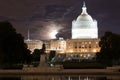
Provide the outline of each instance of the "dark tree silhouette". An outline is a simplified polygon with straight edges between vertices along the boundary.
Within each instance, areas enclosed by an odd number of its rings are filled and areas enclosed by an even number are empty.
[[[42,49],[35,49],[32,55],[32,60],[35,61],[40,61],[40,56],[43,54],[45,54],[45,50],[46,48],[44,43],[42,46]]]
[[[21,64],[19,63],[23,64],[25,62],[29,62],[31,61],[26,59],[30,59],[30,52],[27,48],[26,44],[24,43],[24,39],[21,34],[16,33],[16,31],[10,23],[6,21],[2,22],[0,22],[0,37],[1,35],[0,40],[0,66],[4,64],[10,65],[17,64]]]
[[[37,62],[35,61],[39,62],[40,60],[40,53],[41,53],[40,49],[35,49],[32,55],[32,58],[33,62]]]
[[[100,52],[98,54],[97,52],[96,58],[98,61],[104,64],[112,66],[111,65],[119,64],[120,62],[120,35],[110,32],[106,32],[104,36],[102,37],[101,38],[101,42],[100,40],[99,44],[101,48]]]
[[[56,51],[52,50],[53,51],[50,51],[49,57],[49,61],[51,61],[53,57],[54,58],[56,54]]]

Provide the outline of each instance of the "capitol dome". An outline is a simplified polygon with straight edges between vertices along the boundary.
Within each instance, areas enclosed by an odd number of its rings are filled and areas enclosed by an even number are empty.
[[[92,17],[87,13],[87,9],[85,5],[85,3],[84,3],[82,8],[82,12],[77,18],[77,19],[72,21],[72,39],[87,39],[90,38],[88,39],[98,38],[98,34],[97,21],[92,19]]]
[[[81,21],[93,21],[92,17],[90,15],[86,14],[80,14],[82,15],[78,16],[77,20],[78,22]]]

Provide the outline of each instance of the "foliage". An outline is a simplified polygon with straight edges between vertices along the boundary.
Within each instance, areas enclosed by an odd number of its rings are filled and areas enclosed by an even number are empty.
[[[99,53],[97,53],[96,57],[97,61],[101,62],[101,63],[111,66],[112,65],[119,64],[120,62],[119,63],[120,59],[120,35],[110,32],[106,32],[104,36],[102,38],[101,36],[101,41],[99,43],[99,47],[100,45],[101,49]]]
[[[56,54],[56,51],[52,50],[53,51],[50,51],[49,57],[49,61],[51,61],[53,57],[54,58]]]
[[[40,64],[40,59],[42,54],[45,54],[45,50],[46,50],[45,44],[43,44],[42,47],[42,49],[35,49],[32,55],[32,63],[34,66],[38,66],[39,62]]]
[[[39,49],[35,49],[32,55],[32,61],[37,62],[41,61],[40,60],[40,56],[41,52]]]
[[[5,21],[6,22],[0,22],[0,37],[1,35],[0,40],[0,66],[4,65],[5,64],[10,64],[8,65],[23,63],[28,62],[26,63],[30,62],[30,52],[27,48],[26,44],[24,43],[24,39],[21,34],[18,34],[11,24],[9,22]]]

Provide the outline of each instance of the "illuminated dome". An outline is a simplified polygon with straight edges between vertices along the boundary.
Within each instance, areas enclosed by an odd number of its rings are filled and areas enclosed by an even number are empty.
[[[82,15],[78,16],[77,21],[93,21],[92,17],[90,15],[86,14],[80,14]]]
[[[92,17],[88,14],[86,9],[87,9],[85,5],[85,2],[82,8],[82,12],[81,15],[78,16],[77,21],[93,21]]]
[[[84,39],[88,38],[86,39],[90,38],[88,39],[93,38],[98,38],[98,34],[97,21],[92,19],[92,17],[87,13],[87,9],[85,5],[85,3],[84,3],[82,8],[82,12],[77,18],[77,19],[72,21],[72,39]]]

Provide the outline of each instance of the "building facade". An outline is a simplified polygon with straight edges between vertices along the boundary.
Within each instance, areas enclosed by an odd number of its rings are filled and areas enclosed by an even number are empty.
[[[46,52],[48,53],[52,50],[56,51],[58,53],[65,53],[66,51],[66,41],[62,38],[57,39],[59,40],[51,40],[47,42],[45,42],[46,48]]]
[[[27,45],[29,50],[32,52],[35,50],[33,49],[41,49],[42,47],[43,42],[40,40],[33,40],[27,39],[29,40],[24,40],[24,41]]]
[[[71,29],[72,35],[72,39],[62,40],[64,39],[60,40],[52,40],[46,43],[47,51],[48,53],[50,50],[54,50],[58,53],[67,54],[78,54],[82,57],[94,57],[96,53],[100,51],[99,43],[100,39],[98,37],[98,32],[97,21],[93,19],[92,18],[87,12],[87,9],[85,3],[84,3],[82,8],[82,12],[77,18],[77,19],[72,21],[72,31]]]
[[[67,45],[66,49],[66,53],[69,53],[80,54],[81,57],[94,57],[95,53],[99,52],[100,50],[99,43],[100,39],[68,39],[70,40],[66,40],[66,47]]]
[[[87,9],[85,4],[84,2],[82,9],[82,13],[78,16],[76,20],[73,20],[72,25],[72,31],[71,29],[72,35],[72,39],[63,40],[65,39],[61,38],[57,39],[59,40],[52,40],[44,42],[46,47],[46,53],[48,53],[52,50],[56,51],[59,54],[78,54],[82,57],[94,57],[96,53],[100,51],[99,43],[100,39],[98,37],[98,32],[97,21],[92,19],[92,17],[87,13]],[[28,48],[32,51],[35,49],[41,49],[42,45],[42,41],[38,40],[33,40],[35,41],[29,40],[24,41],[28,44]]]

